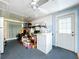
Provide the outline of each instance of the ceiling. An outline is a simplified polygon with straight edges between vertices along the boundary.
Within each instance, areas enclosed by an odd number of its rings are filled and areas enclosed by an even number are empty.
[[[5,5],[6,3],[6,8],[2,8],[0,5],[0,9],[1,8],[8,11],[18,15],[26,17],[28,20],[36,19],[36,18],[44,16],[48,14],[62,10],[70,7],[75,5],[79,3],[79,0],[50,0],[42,5],[40,6],[38,7],[40,8],[35,9],[37,10],[32,9],[31,5],[30,5],[32,1],[33,0],[0,0],[0,2],[4,3]],[[43,0],[41,0],[41,1],[42,1]],[[45,1],[46,0],[44,0],[44,1]]]

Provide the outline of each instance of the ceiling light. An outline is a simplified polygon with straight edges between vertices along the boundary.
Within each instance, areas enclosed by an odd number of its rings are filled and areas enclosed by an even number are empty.
[[[33,9],[37,9],[37,7],[35,6],[33,6]]]
[[[31,5],[36,5],[36,2],[32,2]]]
[[[35,6],[31,6],[32,8],[32,9],[36,10],[38,7],[34,5]]]
[[[38,0],[32,0],[31,5],[34,10],[38,8],[38,4],[36,4],[40,1]]]

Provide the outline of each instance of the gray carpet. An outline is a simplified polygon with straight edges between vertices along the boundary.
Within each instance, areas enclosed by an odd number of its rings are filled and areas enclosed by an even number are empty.
[[[0,55],[0,59],[1,59],[1,53]]]
[[[77,59],[77,55],[73,52],[68,51],[64,49],[57,47],[53,47],[52,51],[50,51],[47,55],[36,49],[27,49],[19,44],[19,43],[16,42],[18,41],[11,41],[7,43],[7,46],[5,46],[5,54],[4,52],[1,56],[1,59]]]

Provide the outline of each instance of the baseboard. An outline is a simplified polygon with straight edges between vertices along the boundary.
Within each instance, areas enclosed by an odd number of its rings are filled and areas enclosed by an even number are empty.
[[[5,40],[7,41],[14,40],[18,39],[16,37],[14,38],[9,38]]]

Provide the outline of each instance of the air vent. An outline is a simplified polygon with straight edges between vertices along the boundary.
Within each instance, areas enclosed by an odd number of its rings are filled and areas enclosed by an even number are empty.
[[[47,2],[49,1],[47,0],[39,0],[38,4],[37,2],[38,6],[40,6],[46,3]]]

